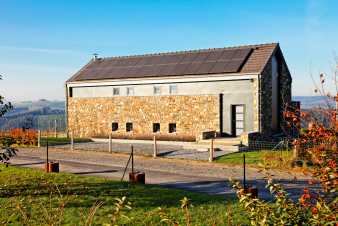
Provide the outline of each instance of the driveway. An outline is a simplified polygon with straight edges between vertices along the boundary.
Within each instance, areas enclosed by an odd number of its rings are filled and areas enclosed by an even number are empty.
[[[135,170],[146,172],[146,184],[157,184],[162,186],[212,194],[235,195],[227,181],[231,177],[240,181],[243,176],[243,169],[239,166],[234,166],[212,163],[202,161],[159,158],[155,158],[143,156],[134,156],[134,166]],[[60,171],[83,175],[87,175],[105,177],[121,180],[129,155],[118,153],[109,153],[90,151],[71,151],[62,149],[52,148],[49,151],[49,160],[60,161]],[[11,164],[22,167],[43,168],[46,152],[44,148],[36,148],[32,149],[27,148],[19,150],[18,156],[12,159]],[[296,172],[289,172],[273,171],[274,178],[285,186],[295,199],[301,192],[301,188],[307,186],[308,177]],[[270,199],[271,197],[265,187],[264,175],[255,168],[248,168],[246,174],[248,183],[252,184],[258,187],[260,192],[259,196],[265,199]],[[128,178],[129,166],[124,181]]]

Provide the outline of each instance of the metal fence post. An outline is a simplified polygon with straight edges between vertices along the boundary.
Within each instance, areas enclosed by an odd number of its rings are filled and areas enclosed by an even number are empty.
[[[245,190],[246,186],[246,165],[245,154],[243,154],[243,187]]]
[[[47,136],[46,143],[46,160],[45,169],[48,174],[49,172],[49,147],[48,138]]]
[[[157,156],[157,145],[156,136],[154,136],[153,139],[153,157],[156,158]]]
[[[211,139],[211,145],[209,155],[209,162],[212,162],[214,158],[214,139]]]
[[[112,153],[112,136],[113,135],[109,134],[109,153]]]
[[[132,168],[132,174],[134,174],[134,152],[133,145],[131,145],[131,154]]]
[[[41,146],[41,132],[42,131],[38,130],[38,148],[42,147]]]
[[[73,131],[70,132],[71,136],[71,151],[75,150],[74,149],[74,140]]]

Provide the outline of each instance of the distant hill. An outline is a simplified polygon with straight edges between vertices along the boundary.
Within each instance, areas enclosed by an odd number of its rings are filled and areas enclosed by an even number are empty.
[[[331,107],[333,107],[335,106],[335,102],[331,99],[327,97],[323,96],[294,96],[293,95],[292,100],[301,102],[301,109],[308,109],[316,107],[327,107],[328,103]]]
[[[55,126],[55,120],[56,122],[58,131],[65,131],[65,101],[51,101],[42,99],[38,101],[26,101],[13,103],[13,110],[5,114],[0,120],[0,129],[7,130],[13,128],[31,128],[43,130],[53,130]]]

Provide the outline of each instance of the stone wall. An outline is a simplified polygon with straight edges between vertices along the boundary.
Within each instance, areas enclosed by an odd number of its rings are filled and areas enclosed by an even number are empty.
[[[261,75],[260,88],[261,92],[260,93],[260,109],[259,113],[260,121],[260,131],[262,135],[267,137],[271,135],[272,133],[272,113],[271,109],[272,105],[272,66],[271,59],[270,59]]]
[[[137,134],[153,136],[153,123],[161,123],[160,134],[176,136],[190,136],[199,137],[203,132],[212,130],[219,131],[219,100],[217,95],[202,95],[198,96],[132,96],[104,98],[68,98],[68,129],[72,131],[76,137],[108,136],[111,131],[111,126],[112,122],[119,122],[119,130],[112,133],[123,135]],[[168,123],[176,123],[177,131],[175,134],[169,134]],[[133,133],[126,132],[126,122],[133,122]]]
[[[260,95],[260,108],[259,112],[261,130],[261,134],[266,138],[271,137],[272,134],[278,132],[283,132],[283,128],[284,124],[283,117],[284,106],[291,103],[291,86],[292,80],[286,64],[281,54],[280,50],[275,52],[278,64],[278,85],[279,89],[278,98],[278,104],[279,108],[278,110],[279,114],[278,118],[279,126],[278,131],[272,131],[272,113],[271,109],[272,105],[272,63],[270,59],[263,71],[261,76],[260,87],[261,90]]]
[[[284,118],[283,113],[286,109],[286,107],[292,105],[292,92],[291,94],[292,89],[291,87],[292,83],[292,79],[285,62],[286,61],[282,60],[279,69],[279,88],[280,92],[279,99],[280,110],[279,115],[280,113],[280,119],[279,124],[280,122],[281,132],[287,133],[285,134],[288,135],[293,136],[297,134],[293,132],[289,133],[288,131],[290,131],[285,122],[283,119]]]
[[[258,79],[253,79],[253,87],[252,91],[253,99],[253,131],[259,132],[259,105],[258,101],[259,93],[259,83]]]

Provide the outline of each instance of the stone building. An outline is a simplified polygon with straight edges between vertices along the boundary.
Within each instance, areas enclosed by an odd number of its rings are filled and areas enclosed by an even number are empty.
[[[216,132],[217,136],[236,136],[253,132],[267,137],[282,132],[283,121],[282,112],[284,103],[291,103],[291,76],[278,43],[266,44],[176,52],[104,58],[95,57],[66,82],[67,107],[67,121],[68,129],[72,131],[76,137],[107,137],[111,132],[113,137],[147,139],[152,138],[155,133],[158,137],[175,140],[199,140],[203,135]]]

